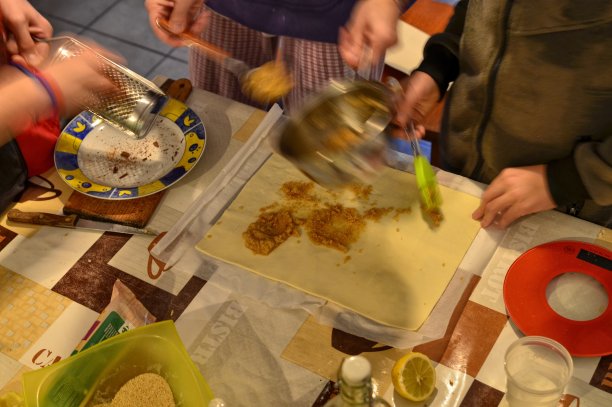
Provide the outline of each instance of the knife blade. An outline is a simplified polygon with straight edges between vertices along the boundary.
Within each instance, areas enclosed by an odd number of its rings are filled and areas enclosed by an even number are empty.
[[[142,229],[124,225],[83,219],[74,214],[68,215],[60,215],[42,212],[25,212],[18,209],[11,209],[7,214],[8,221],[33,225],[51,226],[75,229],[86,229],[107,232],[111,232],[129,234],[144,234],[154,236],[158,234],[148,229]]]

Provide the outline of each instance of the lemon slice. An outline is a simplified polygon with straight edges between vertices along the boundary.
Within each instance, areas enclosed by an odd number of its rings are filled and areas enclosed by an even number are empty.
[[[432,394],[435,388],[436,380],[436,372],[429,358],[424,354],[417,352],[411,352],[398,359],[395,363],[392,370],[392,381],[397,392],[403,397],[412,401],[424,401]]]

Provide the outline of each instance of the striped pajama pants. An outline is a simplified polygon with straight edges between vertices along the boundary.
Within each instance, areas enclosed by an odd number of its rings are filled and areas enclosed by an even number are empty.
[[[331,79],[353,78],[353,70],[344,63],[335,44],[311,41],[283,36],[282,57],[293,77],[295,85],[291,92],[282,99],[283,107],[289,113],[298,109],[308,96],[325,88]],[[242,60],[251,67],[257,67],[274,59],[276,53],[274,47],[277,39],[266,34],[250,29],[212,11],[207,27],[200,37],[226,50],[235,58]],[[190,78],[195,86],[250,105],[265,109],[266,107],[251,100],[242,93],[237,78],[231,73],[199,51],[196,47],[191,47],[189,56]],[[380,78],[383,65],[381,62],[374,70],[372,78]]]

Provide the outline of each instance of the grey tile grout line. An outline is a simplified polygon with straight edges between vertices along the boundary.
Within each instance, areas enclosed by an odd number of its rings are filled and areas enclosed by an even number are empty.
[[[188,61],[182,58],[176,57],[171,55],[175,48],[171,48],[168,52],[165,53],[155,49],[147,47],[142,45],[123,38],[117,37],[111,34],[94,29],[71,21],[64,18],[49,14],[48,16],[61,21],[67,23],[77,26],[80,30],[77,34],[81,35],[82,34],[87,31],[95,33],[118,41],[159,55],[181,62],[188,63]],[[154,35],[152,31],[150,35]]]
[[[51,13],[45,13],[46,15],[54,18],[69,24],[75,25],[81,28],[81,31],[76,34],[80,34],[87,30],[90,26],[94,24],[98,21],[112,9],[115,5],[119,4],[122,0],[117,0],[111,4],[103,11],[95,17],[86,25],[81,24],[62,17],[57,16]]]
[[[174,60],[176,61],[183,62],[187,65],[188,64],[179,59],[173,58],[168,55],[167,55],[151,67],[145,75],[147,77],[149,77],[155,70],[158,67],[165,61],[169,58]],[[177,78],[172,78],[175,79],[179,79]]]
[[[167,58],[169,58],[179,62],[183,62],[187,64],[190,62],[188,61],[178,57],[173,56],[169,54],[168,53]]]
[[[147,78],[153,73],[155,69],[159,66],[165,61],[167,57],[165,57],[160,60],[160,61],[155,64],[149,69],[145,75]]]
[[[104,32],[92,28],[88,28],[84,31],[89,31],[118,41],[147,51],[163,56],[168,56],[166,55],[174,49],[167,52],[163,52],[152,48],[147,47],[135,42],[123,38],[117,37],[111,34]],[[151,35],[155,35],[152,32]]]
[[[89,22],[89,26],[93,25],[94,24],[98,21],[105,15],[114,7],[122,1],[123,0],[116,0],[116,1],[107,7],[106,10],[103,11],[91,21]]]
[[[109,13],[110,10],[123,0],[117,0],[111,4],[103,11],[99,14],[86,25],[80,24],[63,17],[57,16],[51,13],[47,13],[48,16],[77,27],[81,30],[76,34],[81,35],[87,31],[95,33],[138,48],[154,53],[163,57],[160,61],[153,65],[146,74],[147,78],[158,67],[165,61],[169,59],[187,64],[188,62],[181,58],[174,57],[170,54],[175,50],[172,48],[167,52],[161,52],[155,49],[150,48],[123,38],[120,38],[108,33],[91,28],[91,27],[104,16]],[[152,31],[150,35],[154,35]]]

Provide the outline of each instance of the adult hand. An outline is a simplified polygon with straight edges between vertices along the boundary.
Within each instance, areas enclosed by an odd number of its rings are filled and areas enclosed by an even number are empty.
[[[145,0],[145,7],[149,15],[149,22],[155,34],[160,40],[169,45],[174,47],[183,46],[183,41],[159,28],[156,22],[158,18],[168,19],[171,31],[177,34],[184,32],[188,32],[197,36],[203,31],[207,23],[209,13],[201,10],[205,0]]]
[[[398,98],[396,110],[395,122],[402,128],[412,120],[414,124],[417,137],[422,138],[425,134],[425,128],[424,124],[426,116],[432,111],[438,102],[440,97],[440,92],[438,86],[431,76],[421,71],[414,71],[403,83],[404,91],[402,97]]]
[[[28,65],[38,66],[47,57],[49,49],[48,44],[35,42],[32,37],[47,38],[51,37],[53,31],[50,23],[25,0],[0,0],[0,14],[2,18],[2,24],[7,37],[6,45],[8,51],[11,56],[15,56],[19,55]]]
[[[472,219],[480,221],[481,227],[485,228],[492,225],[503,230],[520,217],[530,214],[552,209],[557,207],[549,191],[545,165],[530,166],[504,169],[491,183],[483,194],[480,205],[477,210],[473,212]]]
[[[401,11],[396,0],[360,0],[355,4],[350,18],[346,26],[340,29],[339,38],[339,50],[342,57],[349,66],[358,67],[365,46],[371,47],[372,52],[371,59],[375,63],[382,59],[386,50],[397,42],[397,32],[396,27]]]

